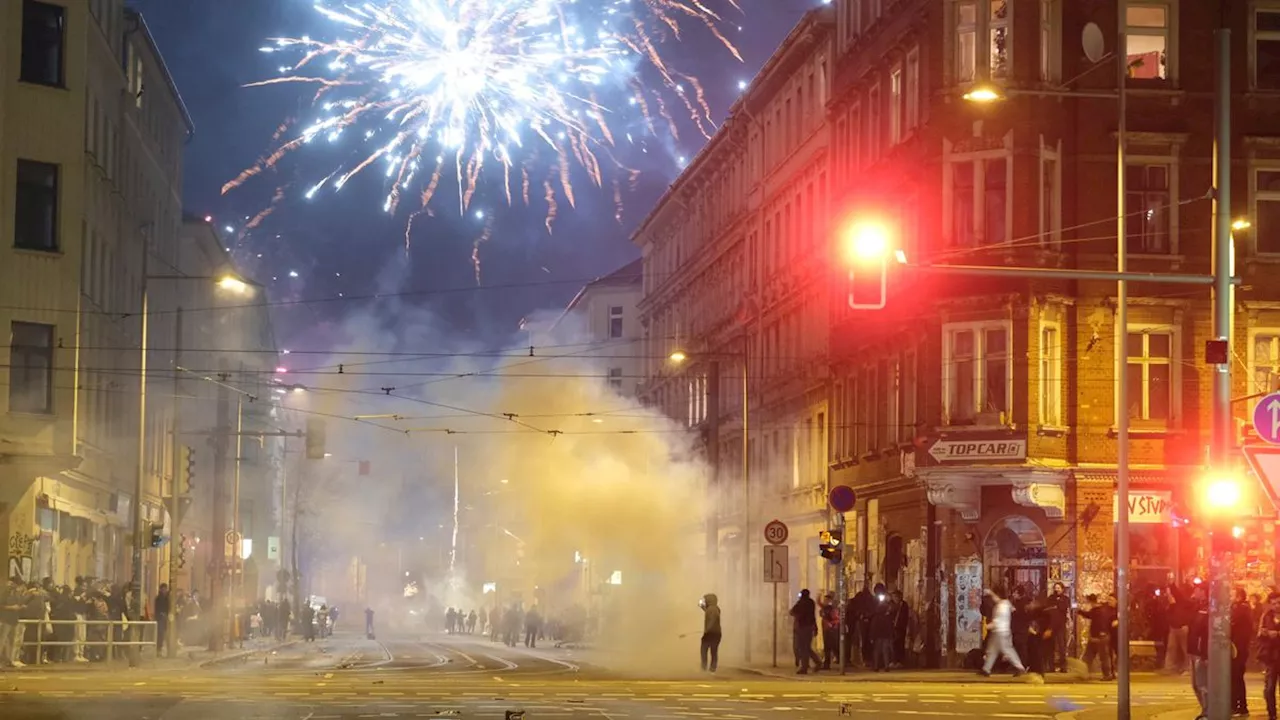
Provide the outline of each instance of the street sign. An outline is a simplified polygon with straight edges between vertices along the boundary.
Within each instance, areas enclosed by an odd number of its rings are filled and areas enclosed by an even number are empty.
[[[832,508],[840,513],[844,513],[852,511],[856,502],[856,495],[853,489],[844,485],[839,485],[832,488],[829,493],[829,503]]]
[[[267,560],[278,560],[280,555],[280,538],[276,536],[268,536],[267,553]]]
[[[1025,460],[1027,453],[1027,442],[1025,438],[1006,438],[997,439],[953,439],[939,440],[929,447],[928,452],[939,463],[1004,461]]]
[[[1280,447],[1269,445],[1245,445],[1241,449],[1245,457],[1273,504],[1274,508],[1280,510]]]
[[[1254,408],[1253,417],[1254,429],[1259,438],[1272,445],[1280,445],[1280,392],[1269,394],[1260,399]]]
[[[764,569],[764,579],[766,583],[780,584],[789,582],[789,548],[785,545],[773,545],[763,547]]]
[[[767,524],[764,529],[764,537],[766,541],[772,545],[780,545],[786,542],[789,536],[789,530],[786,524],[776,519]]]

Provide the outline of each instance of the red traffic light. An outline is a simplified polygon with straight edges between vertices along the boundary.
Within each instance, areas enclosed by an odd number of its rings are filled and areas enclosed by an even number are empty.
[[[857,264],[884,263],[892,251],[894,233],[887,224],[874,220],[864,220],[855,223],[849,227],[843,238],[843,251],[846,262]]]

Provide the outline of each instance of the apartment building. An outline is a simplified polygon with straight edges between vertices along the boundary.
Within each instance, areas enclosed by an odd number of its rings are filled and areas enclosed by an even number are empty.
[[[5,49],[0,55],[0,300],[0,321],[9,333],[0,378],[6,389],[0,432],[0,535],[11,574],[69,584],[76,575],[118,580],[129,578],[134,508],[142,501],[148,522],[163,525],[162,482],[169,470],[164,415],[148,412],[142,449],[139,445],[143,289],[149,266],[170,261],[176,241],[180,211],[182,146],[193,127],[141,16],[125,8],[122,0],[5,2],[0,17]],[[147,587],[155,589],[160,554],[148,552]],[[135,490],[141,460],[146,495],[139,499]]]
[[[929,661],[954,663],[981,643],[980,590],[993,585],[1041,592],[1062,581],[1077,599],[1113,590],[1116,451],[1115,367],[1122,351],[1129,382],[1132,578],[1135,592],[1203,571],[1202,534],[1173,516],[1191,516],[1190,487],[1205,466],[1210,424],[1211,371],[1202,354],[1211,332],[1208,288],[1132,283],[1128,327],[1117,328],[1114,283],[961,277],[903,267],[891,274],[887,309],[851,311],[838,293],[833,298],[832,483],[853,485],[860,498],[851,522],[852,576],[903,589],[926,627]],[[836,204],[851,217],[880,217],[896,228],[907,255],[920,263],[1115,269],[1117,214],[1128,216],[1125,244],[1130,270],[1206,274],[1211,268],[1210,213],[1215,4],[1172,0],[1130,2],[1125,7],[1129,98],[1125,203],[1117,207],[1115,56],[1117,6],[1114,2],[837,0],[837,45],[831,108]],[[1280,277],[1274,269],[1280,242],[1274,222],[1280,141],[1269,121],[1280,107],[1280,65],[1275,64],[1280,7],[1254,3],[1232,5],[1233,212],[1253,222],[1234,239],[1242,285],[1235,298],[1233,397],[1243,397],[1272,387],[1280,332]],[[1236,580],[1251,589],[1273,584],[1275,527],[1265,521],[1250,530],[1251,563],[1241,562]],[[977,86],[995,87],[1004,100],[976,105],[964,96]],[[1149,639],[1142,613],[1134,613],[1134,638]],[[1243,401],[1235,406],[1242,424],[1252,407]]]
[[[643,298],[639,305],[646,359],[642,399],[703,436],[712,468],[713,517],[708,519],[706,549],[711,576],[733,616],[750,618],[753,652],[768,649],[773,626],[772,589],[763,583],[760,549],[763,524],[778,518],[792,527],[790,597],[801,588],[834,588],[829,566],[817,554],[817,533],[826,523],[828,296],[830,258],[824,238],[830,213],[829,136],[825,119],[835,24],[833,9],[827,6],[806,14],[734,105],[727,120],[666,193],[632,237],[643,254]],[[744,425],[750,442],[744,453]]]
[[[566,342],[574,345],[549,352],[599,360],[609,385],[617,394],[635,398],[643,378],[644,352],[638,307],[642,296],[643,269],[638,259],[585,285],[543,334],[552,343]]]

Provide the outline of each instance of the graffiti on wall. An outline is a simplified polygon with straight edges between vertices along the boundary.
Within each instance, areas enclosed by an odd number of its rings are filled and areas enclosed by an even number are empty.
[[[983,594],[982,563],[975,559],[958,562],[955,568],[956,604],[956,627],[955,646],[958,653],[962,654],[981,646],[983,621],[980,609]]]
[[[31,581],[33,576],[33,552],[38,536],[15,532],[9,537],[8,546],[7,578],[17,577],[26,582]]]

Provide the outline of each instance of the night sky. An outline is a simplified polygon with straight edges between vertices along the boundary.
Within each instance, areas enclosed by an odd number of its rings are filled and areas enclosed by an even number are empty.
[[[545,207],[506,206],[505,197],[482,188],[467,217],[446,201],[433,208],[435,217],[417,219],[407,253],[404,234],[412,201],[393,216],[381,211],[386,189],[381,171],[357,176],[339,193],[305,201],[301,190],[353,158],[331,147],[302,153],[282,172],[221,195],[221,187],[273,147],[272,136],[287,119],[314,120],[312,88],[297,86],[241,87],[276,75],[281,59],[258,52],[272,37],[332,33],[334,27],[313,11],[311,0],[131,0],[147,20],[197,128],[185,154],[184,196],[187,213],[213,216],[218,226],[243,226],[245,219],[268,207],[277,188],[286,187],[286,201],[255,231],[230,235],[238,259],[249,274],[269,285],[273,303],[343,296],[343,301],[285,305],[276,313],[277,337],[284,347],[324,348],[322,328],[368,301],[356,299],[379,293],[408,293],[403,300],[438,314],[444,328],[476,342],[500,343],[513,332],[519,319],[536,309],[562,307],[586,279],[606,273],[639,255],[627,237],[679,170],[678,156],[693,157],[704,140],[691,126],[682,128],[678,145],[665,138],[650,138],[646,155],[624,158],[643,172],[635,189],[623,197],[623,222],[616,222],[612,189],[577,180],[577,209],[563,203],[550,235],[544,226]],[[746,61],[742,64],[706,33],[690,33],[682,43],[662,46],[667,62],[703,82],[715,119],[722,119],[738,92],[739,82],[751,78],[803,13],[821,0],[742,0],[744,13],[729,15],[742,29],[731,37]],[[492,234],[481,250],[481,290],[471,260],[473,245],[487,223],[474,217],[476,208],[486,211]]]

